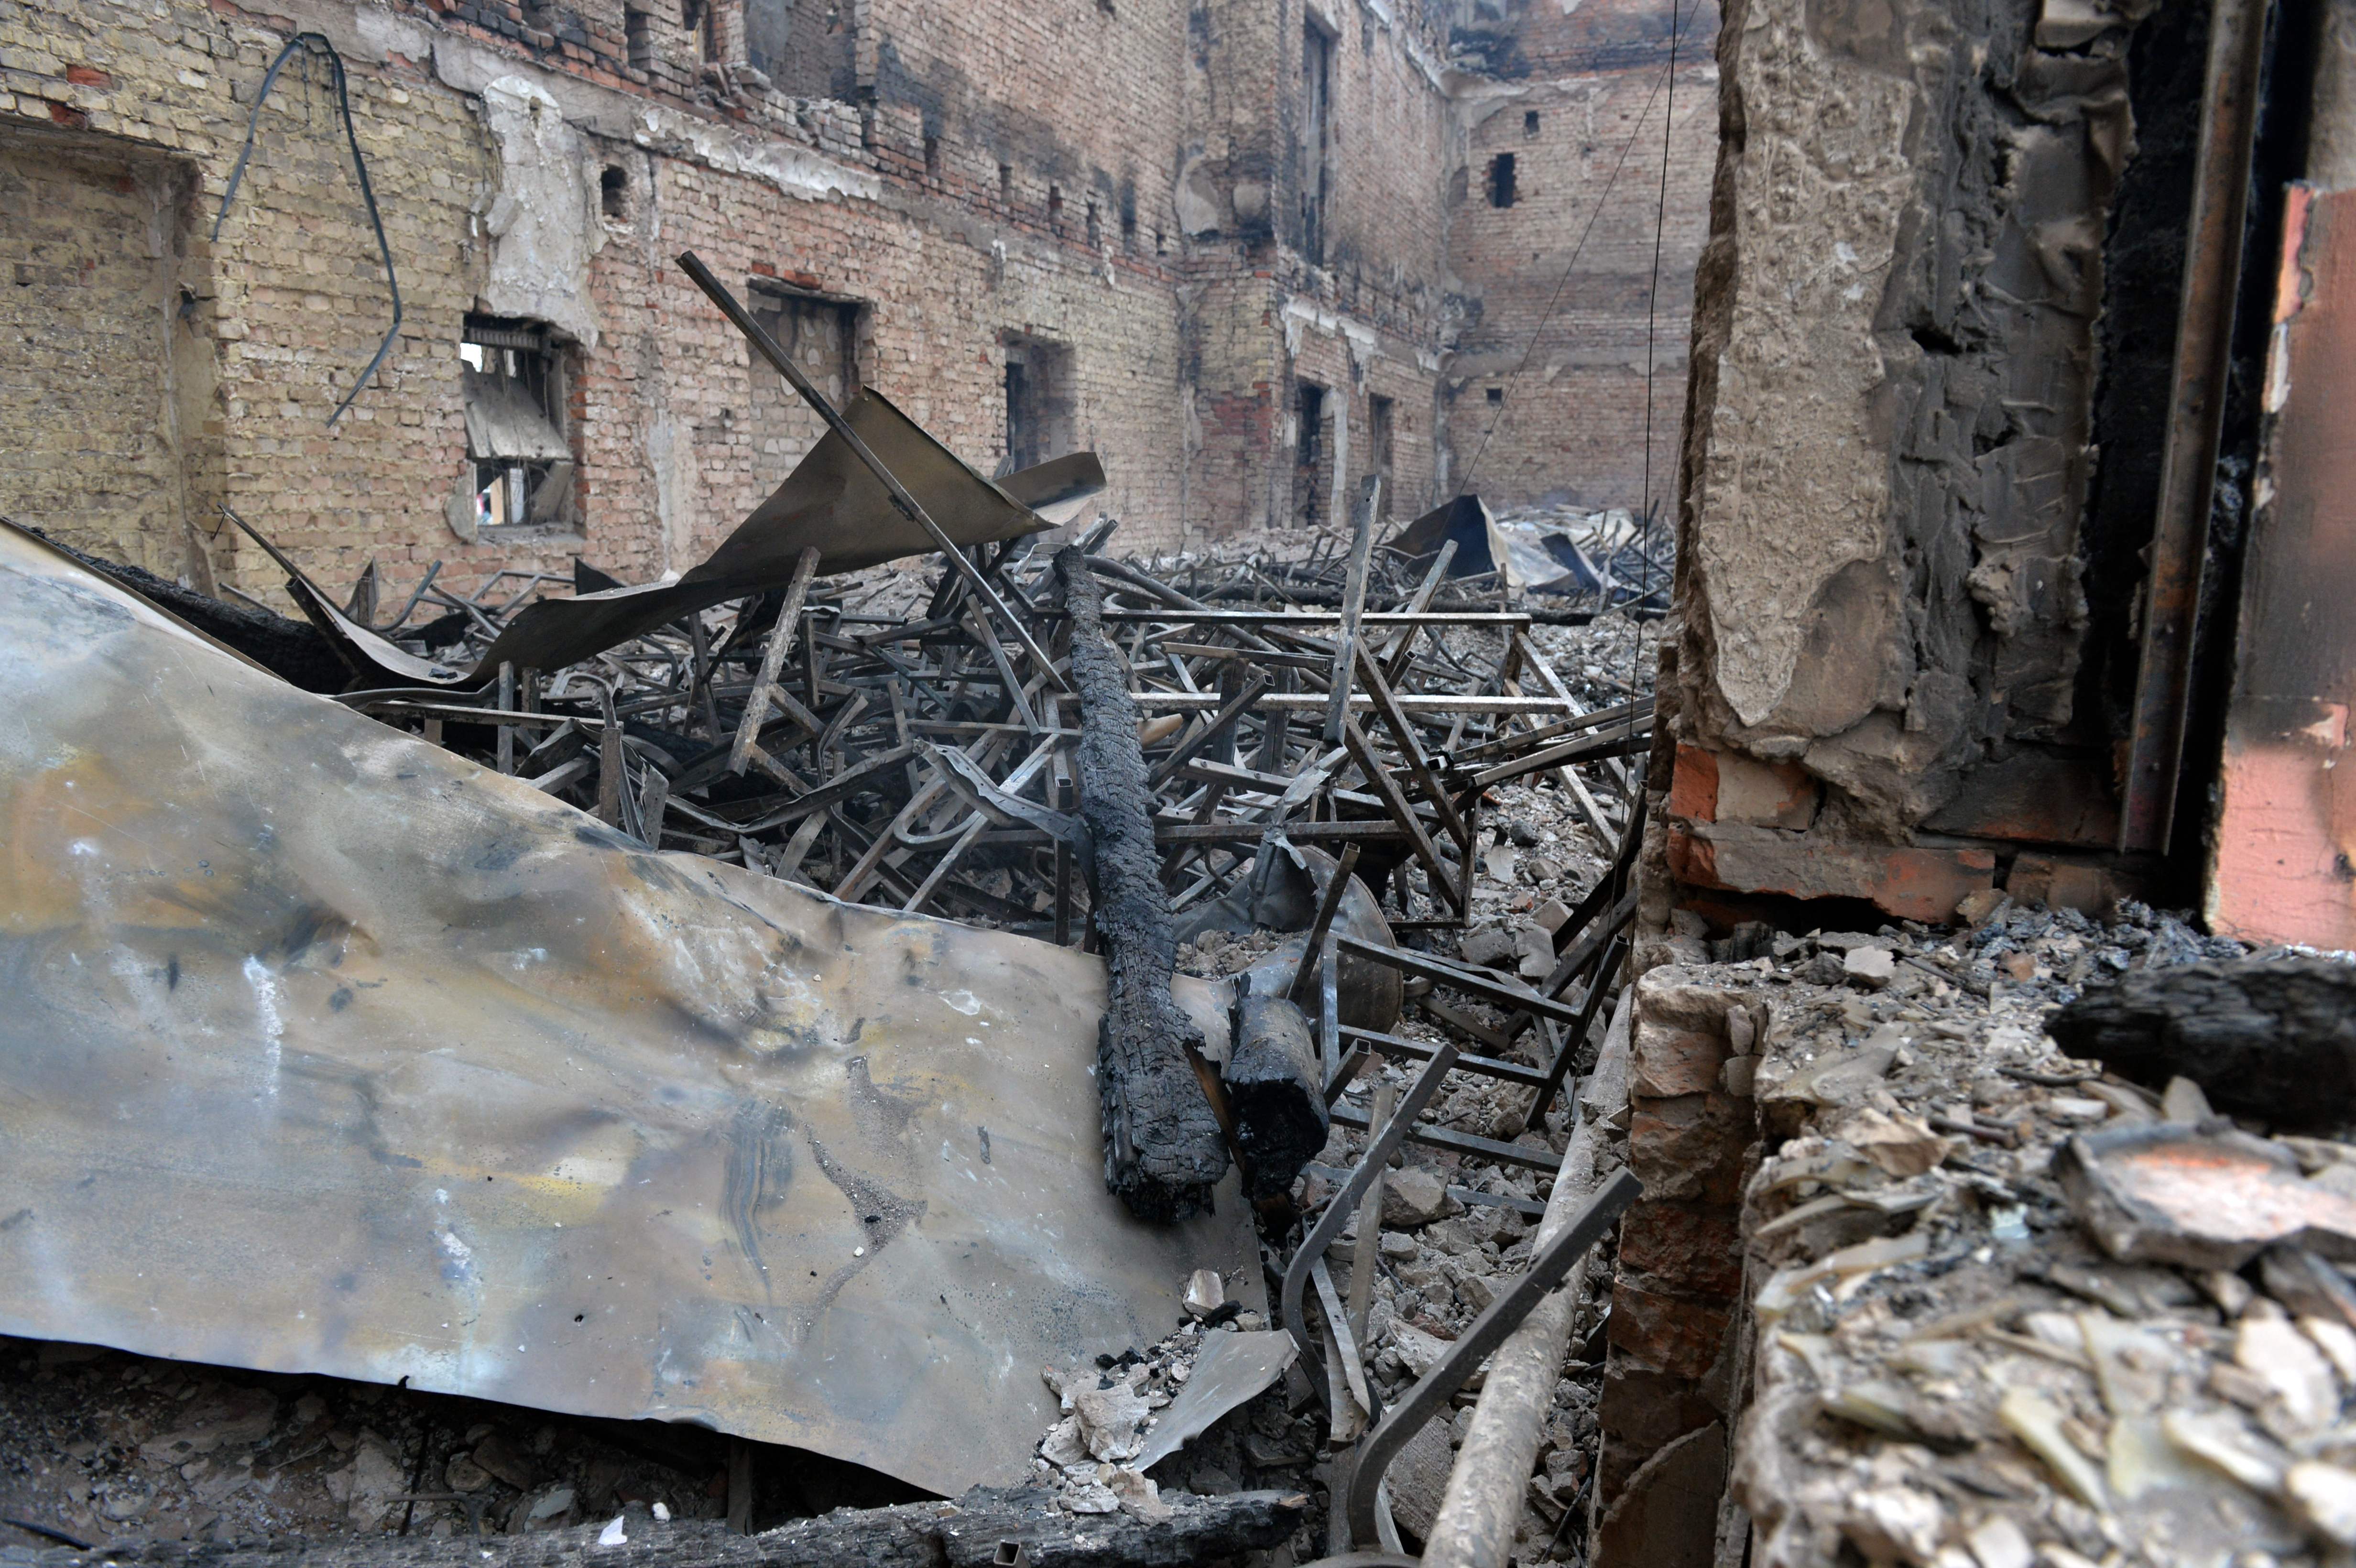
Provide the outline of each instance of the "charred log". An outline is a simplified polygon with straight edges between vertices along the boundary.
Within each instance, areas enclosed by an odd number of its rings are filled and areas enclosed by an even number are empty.
[[[322,1541],[161,1541],[98,1551],[0,1549],[0,1568],[83,1568],[139,1563],[159,1568],[423,1568],[463,1559],[475,1568],[544,1568],[587,1562],[616,1568],[829,1568],[852,1562],[873,1568],[965,1568],[1016,1560],[1004,1544],[1021,1541],[1023,1560],[1039,1568],[1178,1568],[1276,1545],[1292,1533],[1308,1514],[1308,1498],[1262,1490],[1215,1498],[1173,1497],[1169,1519],[1148,1523],[1119,1513],[1078,1517],[1064,1511],[1045,1488],[976,1488],[954,1504],[928,1502],[863,1510],[845,1509],[753,1535],[732,1534],[720,1521],[636,1522],[624,1544],[598,1545],[599,1527],[484,1538],[468,1542],[369,1534]]]
[[[1329,1120],[1317,1051],[1306,1014],[1290,999],[1244,989],[1233,1008],[1234,1042],[1223,1076],[1236,1127],[1237,1144],[1249,1165],[1247,1195],[1254,1200],[1289,1193],[1297,1176],[1327,1142]]]
[[[2130,973],[2108,984],[2096,983],[2051,1017],[2048,1031],[2071,1055],[2095,1060],[2127,1079],[2158,1088],[2179,1074],[2199,1084],[2219,1112],[2260,1118],[2285,1129],[2335,1130],[2356,1121],[2356,966],[2323,958],[2295,957],[2201,963]]]
[[[1071,669],[1080,697],[1082,734],[1077,752],[1082,817],[1092,843],[1093,923],[1109,970],[1110,996],[1099,1029],[1098,1083],[1103,1106],[1108,1187],[1141,1219],[1173,1222],[1204,1211],[1229,1162],[1226,1148],[1190,1055],[1202,1050],[1203,1039],[1171,994],[1176,944],[1168,899],[1160,880],[1149,784],[1126,667],[1102,628],[1102,593],[1080,549],[1067,546],[1054,560],[1072,628]]]

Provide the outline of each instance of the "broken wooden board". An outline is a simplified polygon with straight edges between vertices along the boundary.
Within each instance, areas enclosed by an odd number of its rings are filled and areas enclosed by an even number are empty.
[[[1036,1371],[1152,1341],[1174,1317],[1192,1269],[1257,1281],[1257,1256],[1231,1184],[1215,1213],[1173,1228],[1138,1224],[1103,1188],[1094,1051],[1107,992],[1099,960],[1039,942],[853,905],[702,857],[657,854],[538,790],[283,684],[23,534],[0,531],[0,964],[12,977],[0,1063],[0,1333],[87,1341],[214,1364],[342,1376],[587,1414],[688,1421],[857,1461],[941,1494],[1019,1479],[1056,1405]],[[1198,986],[1179,997],[1199,1019],[1218,1008]]]

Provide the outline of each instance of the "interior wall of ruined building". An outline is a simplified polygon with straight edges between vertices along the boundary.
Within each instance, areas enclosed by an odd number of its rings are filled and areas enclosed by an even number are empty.
[[[2167,90],[2201,43],[2171,13],[2163,47],[2136,50],[2132,27],[2107,12],[2068,22],[2012,1],[1900,7],[1887,24],[1763,1],[1730,8],[1719,42],[1723,142],[1709,245],[1697,283],[1696,365],[1683,458],[1675,763],[1664,847],[1667,871],[1693,891],[1873,899],[1888,913],[1942,920],[1963,894],[2005,879],[2089,907],[2155,869],[2108,855],[2119,829],[2111,774],[2120,714],[2102,684],[2136,656],[2123,616],[2151,517],[2132,496],[2157,448],[2146,386],[2172,353],[2185,192],[2182,148],[2199,98]]]
[[[1548,0],[1519,0],[1459,27],[1459,47],[1482,64],[1487,78],[1456,100],[1466,144],[1463,169],[1451,191],[1450,261],[1464,314],[1442,391],[1449,403],[1451,490],[1469,485],[1494,506],[1558,503],[1641,510],[1648,500],[1667,527],[1684,402],[1694,267],[1706,237],[1718,135],[1715,0],[1617,0],[1564,7]]]
[[[212,509],[223,500],[327,582],[348,582],[371,558],[398,583],[441,558],[454,585],[503,565],[563,570],[576,553],[632,581],[689,567],[764,496],[816,436],[672,261],[691,248],[738,292],[822,296],[855,316],[856,373],[986,473],[1005,455],[1009,345],[1037,346],[1058,368],[1059,433],[1102,454],[1131,549],[1293,522],[1297,385],[1323,388],[1333,494],[1350,494],[1386,446],[1394,512],[1418,509],[1434,489],[1448,167],[1456,147],[1440,86],[1446,34],[1439,8],[1151,3],[1097,7],[829,5],[741,0],[705,8],[587,0],[520,17],[514,7],[308,0],[291,19],[328,37],[348,65],[354,118],[399,273],[404,321],[377,379],[332,430],[322,422],[374,351],[391,304],[321,63],[290,63],[262,113],[254,154],[217,243],[208,238],[262,72],[289,36],[284,25],[220,6],[98,5],[22,9],[5,24],[16,67],[0,133],[11,204],[48,215],[0,239],[22,282],[11,302],[49,356],[11,416],[57,447],[0,487],[9,515],[177,576],[190,572],[190,526],[222,580],[267,595],[276,581]],[[564,359],[562,424],[579,464],[569,505],[544,527],[472,532],[459,339],[470,312],[550,325]],[[1302,41],[1315,28],[1329,39],[1323,233],[1305,233]]]

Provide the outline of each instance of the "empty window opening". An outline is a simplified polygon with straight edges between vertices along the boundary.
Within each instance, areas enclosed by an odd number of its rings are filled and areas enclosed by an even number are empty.
[[[1381,481],[1377,508],[1377,520],[1386,519],[1392,515],[1395,439],[1395,399],[1381,395],[1370,395],[1368,408],[1372,471]]]
[[[626,171],[619,165],[605,165],[600,174],[600,197],[603,215],[609,219],[623,220],[627,219],[628,178]]]
[[[1063,206],[1063,196],[1058,185],[1051,184],[1048,188],[1047,208],[1048,223],[1051,230],[1059,230]]]
[[[655,62],[655,50],[650,24],[651,18],[648,12],[633,8],[625,12],[625,37],[627,66],[633,70],[644,73],[651,70]]]
[[[1137,246],[1139,229],[1138,221],[1133,203],[1124,202],[1120,214],[1120,229],[1124,250],[1134,251]]]
[[[750,306],[756,321],[839,409],[856,396],[861,385],[858,354],[862,307],[859,302],[782,288],[767,279],[749,280]],[[751,380],[749,424],[755,447],[753,467],[755,480],[767,490],[778,485],[827,432],[822,421],[766,363],[757,363]]]
[[[1326,394],[1324,388],[1306,381],[1297,384],[1295,397],[1295,443],[1294,519],[1299,527],[1316,527],[1323,519],[1333,493],[1330,450],[1325,429]]]
[[[469,315],[465,321],[460,346],[469,456],[475,464],[476,518],[477,528],[567,524],[573,520],[573,454],[567,434],[565,358],[546,325],[530,321]]]
[[[1535,137],[1539,133],[1540,123],[1540,112],[1536,110],[1525,111],[1523,121],[1523,128],[1526,136]]]
[[[1486,184],[1489,204],[1494,208],[1502,208],[1513,207],[1516,201],[1515,154],[1503,153],[1494,157],[1489,167]]]
[[[940,138],[937,135],[926,134],[923,140],[923,152],[926,176],[929,181],[938,182],[941,172],[941,152]]]
[[[1101,224],[1098,202],[1092,197],[1086,201],[1086,231],[1087,242],[1092,251],[1101,247]]]
[[[1487,403],[1493,407],[1502,406],[1504,400],[1504,389],[1500,386],[1492,386],[1486,389],[1485,395]]]
[[[744,56],[746,62],[770,78],[782,90],[791,68],[791,47],[795,42],[791,0],[741,0]]]
[[[1011,204],[1012,193],[1012,170],[1011,165],[1002,162],[997,165],[1000,198],[1001,202]]]
[[[1066,453],[1077,446],[1073,388],[1072,352],[1067,345],[1011,333],[1004,338],[1005,364],[1004,374],[1007,458],[1010,471],[1018,471]]]
[[[1302,79],[1301,224],[1302,251],[1312,263],[1322,264],[1325,251],[1329,166],[1332,37],[1312,21],[1304,26],[1302,39]]]

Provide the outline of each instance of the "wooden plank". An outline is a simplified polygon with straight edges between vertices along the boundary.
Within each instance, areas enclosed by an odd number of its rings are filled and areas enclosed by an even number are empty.
[[[1355,720],[1345,712],[1343,722],[1345,743],[1396,824],[1406,833],[1430,876],[1433,885],[1460,914],[1467,908],[1465,891],[1450,880],[1428,832]],[[1470,866],[1463,873],[1469,882]]]
[[[738,726],[728,762],[728,772],[742,775],[748,764],[755,741],[767,717],[773,699],[785,696],[777,685],[784,661],[791,648],[808,591],[822,555],[814,545],[800,552],[776,623],[765,647],[762,662]],[[824,727],[812,725],[814,731]]]

